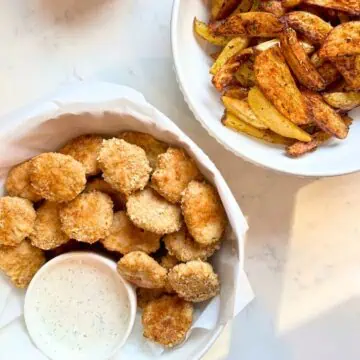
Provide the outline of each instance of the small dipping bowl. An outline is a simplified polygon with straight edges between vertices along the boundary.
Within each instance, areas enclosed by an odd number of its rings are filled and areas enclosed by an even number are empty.
[[[125,281],[117,271],[115,262],[103,256],[89,252],[72,252],[56,257],[44,265],[32,279],[25,296],[24,315],[27,328],[30,336],[40,351],[53,360],[69,359],[74,360],[103,360],[108,359],[112,356],[124,345],[132,330],[135,320],[137,303],[135,291],[131,285]]]

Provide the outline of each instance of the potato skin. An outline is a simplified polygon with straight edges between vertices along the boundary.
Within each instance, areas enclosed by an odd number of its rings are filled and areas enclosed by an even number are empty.
[[[353,15],[360,15],[360,3],[356,1],[342,0],[303,0],[304,4],[315,5],[321,7],[337,10],[341,11],[346,12]]]

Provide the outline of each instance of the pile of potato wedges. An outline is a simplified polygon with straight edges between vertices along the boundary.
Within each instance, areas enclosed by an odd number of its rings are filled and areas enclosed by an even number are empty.
[[[287,156],[298,157],[315,150],[320,145],[334,138],[343,140],[347,137],[352,120],[347,113],[360,105],[360,0],[212,0],[210,6],[210,19],[207,23],[194,18],[194,30],[198,37],[215,46],[214,51],[210,54],[214,61],[210,70],[213,85],[221,95],[225,110],[221,121],[226,127],[273,144],[285,145]]]

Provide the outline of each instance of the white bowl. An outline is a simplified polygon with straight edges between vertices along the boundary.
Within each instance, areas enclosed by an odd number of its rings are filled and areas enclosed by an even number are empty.
[[[45,355],[54,360],[68,358],[102,360],[108,359],[115,354],[126,342],[133,328],[137,309],[137,303],[135,289],[117,273],[116,263],[112,260],[92,252],[72,252],[55,257],[44,265],[36,274],[32,280],[26,292],[24,308],[24,317],[29,334],[35,344]],[[74,337],[82,345],[81,350],[74,348]],[[110,334],[109,327],[117,325],[114,332]],[[123,325],[121,333],[117,330]]]
[[[188,0],[174,0],[171,31],[173,57],[179,85],[183,93],[185,100],[196,118],[208,132],[212,136],[227,149],[246,160],[258,165],[286,173],[304,176],[329,176],[340,175],[360,171],[360,148],[358,144],[360,139],[360,123],[355,121],[351,128],[348,138],[344,141],[334,140],[323,146],[314,152],[298,159],[292,159],[286,156],[283,147],[264,143],[227,129],[220,122],[223,110],[219,94],[212,85],[209,71],[212,61],[208,54],[209,46],[193,34],[193,24],[194,16],[205,22],[209,17],[208,7],[205,0],[191,0],[191,7]],[[350,114],[356,120],[360,120],[360,108]]]

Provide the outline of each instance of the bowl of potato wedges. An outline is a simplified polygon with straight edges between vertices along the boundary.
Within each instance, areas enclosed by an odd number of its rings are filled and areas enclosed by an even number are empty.
[[[360,171],[360,0],[192,0],[190,6],[188,0],[175,0],[172,17],[172,47],[177,79],[184,97],[195,117],[216,140],[233,153],[252,163],[281,172],[302,176],[333,176]]]

